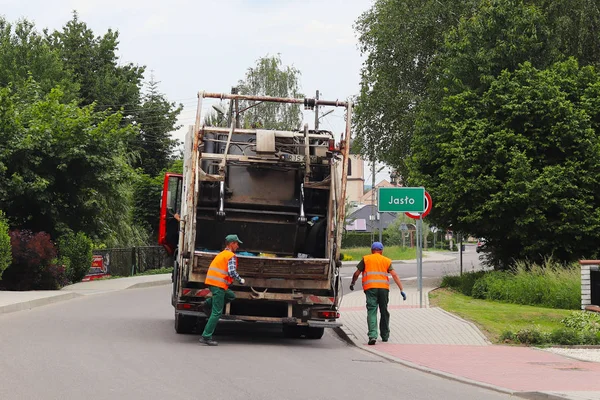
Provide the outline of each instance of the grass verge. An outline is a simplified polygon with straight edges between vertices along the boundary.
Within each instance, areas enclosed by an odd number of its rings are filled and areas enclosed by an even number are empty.
[[[498,343],[503,332],[509,330],[515,332],[535,326],[542,332],[549,332],[564,327],[559,321],[571,314],[571,310],[543,308],[545,307],[528,306],[505,303],[495,301],[474,299],[448,289],[438,289],[430,293],[429,297],[431,306],[439,307],[474,323],[491,342]]]
[[[386,246],[384,249],[383,255],[394,260],[407,260],[416,258],[416,248],[411,248],[399,246]],[[362,257],[371,253],[370,247],[359,247],[355,248],[342,249],[341,252],[346,256],[351,256],[353,261],[359,261]]]

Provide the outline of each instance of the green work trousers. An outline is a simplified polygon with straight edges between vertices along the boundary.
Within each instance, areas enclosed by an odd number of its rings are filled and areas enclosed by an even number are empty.
[[[211,315],[208,319],[204,330],[202,336],[207,339],[211,339],[221,315],[222,315],[225,304],[235,300],[235,293],[229,289],[226,290],[218,287],[208,285],[213,297],[211,297],[206,300],[206,304],[212,309]]]
[[[369,339],[377,339],[378,335],[377,320],[377,311],[379,307],[381,315],[379,327],[382,340],[388,340],[390,333],[390,329],[389,325],[390,319],[390,315],[388,310],[389,294],[389,289],[373,288],[365,291],[367,312],[368,334]]]

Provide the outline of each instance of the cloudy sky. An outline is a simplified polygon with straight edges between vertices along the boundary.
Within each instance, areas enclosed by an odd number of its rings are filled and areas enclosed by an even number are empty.
[[[321,98],[344,100],[358,93],[362,61],[353,25],[358,17],[372,5],[372,0],[172,0],[168,1],[148,0],[0,0],[0,12],[10,23],[22,18],[33,21],[38,29],[60,29],[70,18],[75,9],[96,35],[102,35],[109,29],[117,30],[120,35],[119,52],[123,63],[133,63],[147,66],[147,80],[152,70],[160,89],[170,100],[185,105],[179,122],[186,126],[194,122],[197,91],[228,92],[260,56],[280,54],[283,64],[293,66],[301,71],[301,90],[308,95],[313,95],[317,89],[322,93]],[[341,110],[322,118],[320,127],[340,133],[344,129],[343,114]],[[184,128],[173,135],[182,140]],[[308,120],[311,127],[314,120]]]

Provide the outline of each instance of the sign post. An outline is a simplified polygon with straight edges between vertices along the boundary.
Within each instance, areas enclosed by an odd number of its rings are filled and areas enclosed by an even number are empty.
[[[417,238],[416,242],[417,246],[416,252],[419,300],[419,305],[422,309],[422,258],[423,236],[423,223],[422,218],[428,214],[432,206],[431,198],[423,187],[395,187],[391,188],[379,188],[378,197],[378,212],[405,212],[407,216],[418,220],[417,224],[416,234]]]
[[[420,216],[417,222],[417,244],[418,242],[417,249],[417,271],[418,283],[419,301],[419,305],[422,309],[422,301],[423,303],[422,294],[422,277],[423,273],[422,264],[423,232],[423,223],[422,216]]]

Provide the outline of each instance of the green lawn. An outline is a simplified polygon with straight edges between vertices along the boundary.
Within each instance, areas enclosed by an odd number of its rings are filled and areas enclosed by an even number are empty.
[[[502,332],[509,330],[515,332],[525,328],[536,326],[542,331],[549,332],[557,328],[563,327],[559,320],[571,314],[572,310],[554,309],[539,307],[511,304],[485,300],[474,299],[447,289],[438,289],[430,293],[430,305],[439,307],[449,312],[475,323],[491,342],[497,343]]]
[[[392,259],[393,260],[408,260],[416,258],[416,248],[407,248],[400,246],[386,246],[384,249],[383,255]],[[371,254],[370,248],[366,247],[361,247],[357,248],[342,249],[341,252],[342,254],[351,256],[353,260],[358,261],[365,255]]]

